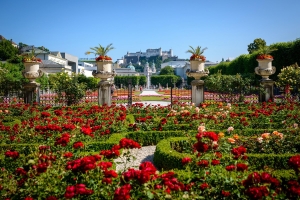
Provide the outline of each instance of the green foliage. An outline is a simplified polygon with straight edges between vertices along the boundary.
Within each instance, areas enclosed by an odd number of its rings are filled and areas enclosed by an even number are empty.
[[[43,73],[41,77],[37,78],[36,81],[38,83],[40,83],[40,87],[41,89],[45,89],[48,88],[49,84],[49,79],[47,75]]]
[[[164,67],[162,70],[161,68],[160,75],[175,75],[175,71],[174,71],[173,67],[169,66]]]
[[[96,55],[94,56],[100,55],[104,56],[107,55],[108,52],[114,49],[115,49],[112,45],[112,43],[110,44],[105,47],[99,44],[99,47],[95,46],[97,47],[93,47],[89,48],[93,51],[88,51],[84,54],[88,55],[86,54],[90,54],[92,53]]]
[[[133,64],[133,65],[135,68],[136,72],[138,72],[142,73],[144,70],[144,66],[136,64]]]
[[[170,87],[174,85],[174,83],[176,84],[177,82],[181,81],[181,78],[179,76],[173,75],[155,75],[151,76],[151,83],[154,85],[159,85],[159,84],[163,87],[168,87],[166,86]]]
[[[79,75],[74,73],[71,75],[64,71],[65,72],[60,72],[56,74],[50,74],[49,77],[50,87],[57,92],[59,100],[63,99],[64,98],[66,99],[67,105],[77,104],[85,95],[86,85],[83,83],[79,83],[78,78]]]
[[[182,153],[178,152],[171,147],[171,142],[173,142],[188,139],[185,137],[178,137],[174,138],[169,138],[162,140],[157,144],[155,153],[154,154],[154,159],[153,159],[155,166],[156,166],[160,169],[166,170],[177,169],[184,169],[184,167],[181,163],[182,158],[187,157],[191,157],[191,155],[186,153]]]
[[[248,162],[252,169],[258,170],[262,170],[267,167],[274,169],[290,169],[290,167],[288,165],[288,161],[290,157],[294,155],[295,154],[249,154],[251,153],[247,154],[248,158]]]
[[[135,119],[133,115],[131,113],[130,115],[126,115],[126,120],[127,124],[134,124],[135,123]]]
[[[89,90],[95,91],[98,87],[98,85],[99,79],[94,77],[87,77],[83,74],[78,74],[78,83],[81,83],[86,85],[86,89]]]
[[[202,55],[207,48],[208,47],[206,47],[202,49],[201,50],[201,46],[196,46],[198,47],[194,48],[192,46],[188,46],[191,48],[185,52],[187,53],[191,53],[193,55]]]
[[[300,78],[299,80],[300,74],[300,68],[296,62],[295,64],[282,68],[280,73],[278,75],[278,79],[276,83],[276,85],[283,87],[287,85],[298,87],[300,86]]]
[[[5,61],[17,55],[18,53],[18,49],[12,45],[11,41],[7,40],[4,40],[0,41],[0,61]]]
[[[249,53],[250,54],[266,46],[266,41],[260,38],[256,38],[253,42],[252,44],[251,42],[248,46],[248,49],[247,49]]]
[[[7,63],[2,63],[0,62],[0,84],[3,84],[13,86],[15,85],[17,87],[14,89],[19,89],[23,83],[27,82],[27,79],[23,77],[22,73],[21,73],[24,68],[24,65],[21,63],[17,64]]]
[[[132,86],[138,85],[142,85],[146,84],[146,77],[144,76],[117,76],[115,77],[114,78],[114,84],[120,88],[122,86],[120,85],[127,87],[128,87],[129,84],[128,81],[131,80]]]
[[[269,46],[270,49],[278,49],[269,54],[275,58],[272,62],[272,65],[276,67],[276,73],[270,76],[270,79],[277,80],[277,76],[283,67],[291,65],[295,63],[300,63],[300,56],[299,58],[300,50],[300,39],[296,39],[295,41],[288,42],[274,43]],[[253,53],[245,55],[241,55],[230,62],[223,62],[211,67],[209,67],[210,75],[213,74],[218,73],[218,71],[222,71],[222,74],[233,75],[238,73],[243,75],[245,73],[253,73],[254,75],[254,70],[258,65],[256,58],[259,52],[255,51]],[[260,79],[262,77],[255,75],[256,79]]]
[[[23,57],[19,55],[16,55],[7,60],[7,62],[14,64],[21,64],[22,63],[22,59]]]
[[[97,151],[111,149],[112,147],[113,146],[119,143],[120,140],[125,137],[125,134],[117,133],[116,133],[112,135],[106,141],[88,142],[86,144],[85,150],[88,151]]]
[[[240,74],[232,75],[222,75],[220,71],[219,73],[212,75],[208,76],[205,80],[205,85],[208,90],[214,92],[218,93],[219,96],[222,101],[233,102],[243,102],[246,94],[250,94],[251,92],[255,92],[254,90],[255,88],[250,86],[253,86],[252,80],[248,78],[243,78]],[[238,100],[237,98],[237,93],[239,96]]]
[[[259,48],[256,52],[259,54],[267,55],[272,53],[273,52],[277,50],[274,46],[263,46]]]
[[[12,127],[16,124],[21,125],[21,121],[20,120],[15,118],[16,117],[7,116],[9,117],[4,117],[2,120],[3,125]]]
[[[145,65],[147,61],[150,65],[150,63],[155,63],[155,65],[156,69],[160,69],[162,61],[162,56],[150,56],[149,58],[145,57],[140,57],[139,60],[140,61],[142,66],[146,66]]]
[[[132,139],[133,140],[143,145],[144,146],[155,145],[160,141],[167,138],[172,137],[181,137],[186,136],[186,133],[183,131],[158,131],[160,132],[154,131],[137,131],[135,132],[130,132],[126,134],[126,138]]]
[[[182,169],[185,167],[181,163],[182,158],[187,157],[194,159],[197,158],[193,154],[181,152],[176,149],[175,146],[183,142],[187,142],[189,139],[186,137],[169,137],[169,138],[162,140],[157,144],[156,149],[154,156],[154,164],[160,169],[168,170],[177,169]],[[274,169],[289,169],[288,163],[288,159],[295,154],[261,154],[247,153],[249,166],[255,170],[262,170],[268,167]],[[230,154],[223,153],[221,161],[224,164],[230,162]]]

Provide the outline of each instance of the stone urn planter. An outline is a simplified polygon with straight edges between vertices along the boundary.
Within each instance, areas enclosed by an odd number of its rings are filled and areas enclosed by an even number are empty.
[[[189,68],[186,72],[187,76],[192,77],[193,77],[197,80],[198,80],[202,77],[207,76],[209,73],[208,69],[205,69],[205,61],[204,61],[201,59],[196,59],[194,60],[190,60],[190,64],[191,68],[189,71]]]
[[[97,65],[97,70],[95,70],[92,72],[93,76],[99,78],[103,81],[107,80],[115,76],[115,72],[116,71],[112,70],[112,61],[110,60],[103,60],[99,61],[96,61]]]
[[[32,83],[36,83],[35,80],[40,77],[41,77],[43,73],[39,68],[40,68],[40,64],[42,63],[39,62],[32,61],[30,62],[25,62],[23,63],[25,67],[25,68],[22,72],[23,76],[29,80],[31,84]]]
[[[190,60],[191,71],[194,72],[204,72],[205,61],[204,61],[201,59],[197,59],[193,60]]]
[[[267,58],[269,59],[256,59],[258,63],[258,67],[255,68],[255,73],[261,76],[262,76],[262,80],[270,80],[269,77],[271,75],[275,73],[276,71],[276,69],[273,65],[272,67],[272,63],[273,59],[271,58]]]
[[[112,72],[112,61],[110,60],[103,60],[99,61],[96,61],[97,67],[97,71],[99,72],[101,71],[106,72],[110,72],[108,73]]]

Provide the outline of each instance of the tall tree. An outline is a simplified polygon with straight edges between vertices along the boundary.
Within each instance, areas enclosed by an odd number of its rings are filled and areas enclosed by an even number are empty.
[[[5,61],[17,55],[18,53],[18,49],[12,45],[11,41],[3,39],[0,43],[0,60]]]
[[[173,67],[169,66],[164,67],[162,70],[161,68],[160,75],[174,75],[175,74],[174,71]]]
[[[254,43],[250,43],[248,46],[248,49],[247,49],[249,53],[250,54],[254,52],[255,51],[260,50],[258,49],[263,49],[266,45],[266,41],[260,38],[256,38],[253,42]]]

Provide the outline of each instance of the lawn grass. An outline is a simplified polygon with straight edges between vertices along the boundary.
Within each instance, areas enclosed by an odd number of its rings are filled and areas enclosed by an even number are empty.
[[[163,101],[163,98],[165,97],[159,96],[141,96],[139,97],[141,101]]]

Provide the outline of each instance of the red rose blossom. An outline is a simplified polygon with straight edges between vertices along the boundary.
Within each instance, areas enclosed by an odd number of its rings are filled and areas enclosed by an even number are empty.
[[[193,161],[192,160],[192,159],[188,157],[184,157],[186,158],[182,158],[182,164],[185,165]]]

